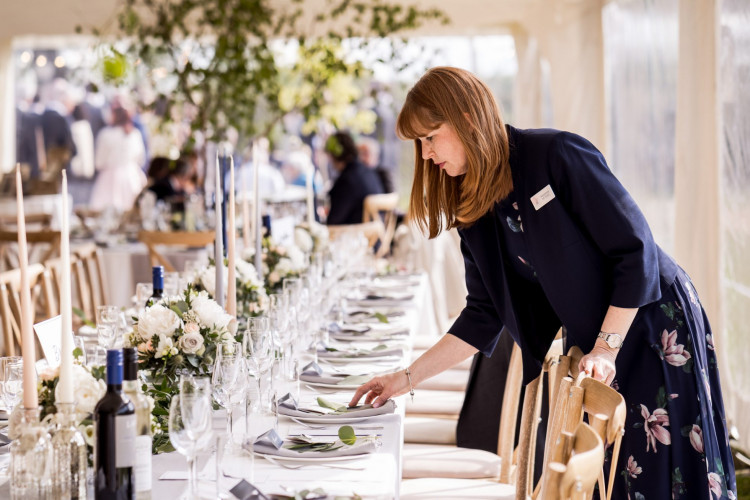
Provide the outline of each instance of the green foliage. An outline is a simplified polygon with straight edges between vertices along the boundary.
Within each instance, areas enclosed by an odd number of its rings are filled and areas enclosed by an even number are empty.
[[[116,35],[126,37],[125,49],[105,51],[103,70],[109,81],[121,81],[132,67],[134,80],[150,80],[157,91],[159,102],[166,106],[165,119],[189,119],[193,130],[203,132],[208,140],[221,141],[231,125],[243,139],[268,135],[287,112],[298,112],[311,124],[323,116],[339,127],[343,114],[341,99],[347,105],[360,97],[357,92],[340,92],[341,88],[368,74],[363,61],[347,57],[344,50],[344,41],[360,54],[374,54],[372,47],[378,42],[377,61],[393,63],[398,70],[411,64],[401,56],[405,40],[395,37],[429,22],[448,23],[447,16],[441,10],[391,4],[382,1],[329,0],[319,13],[301,0],[295,0],[281,7],[269,0],[125,0],[118,11]],[[296,49],[298,58],[293,63],[285,62],[281,53]],[[120,55],[126,55],[131,64],[127,64]]]
[[[339,439],[344,443],[348,445],[354,445],[357,439],[354,429],[350,425],[346,425],[339,428],[338,433]]]

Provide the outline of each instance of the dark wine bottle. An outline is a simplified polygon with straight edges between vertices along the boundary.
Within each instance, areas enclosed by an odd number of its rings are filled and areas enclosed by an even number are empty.
[[[164,286],[164,266],[153,266],[152,270],[153,292],[147,303],[147,307],[159,302],[163,298]]]
[[[107,350],[107,392],[97,404],[94,411],[95,427],[94,476],[94,491],[96,500],[134,500],[136,495],[134,470],[136,453],[136,437],[137,419],[134,405],[122,391],[123,375],[123,352],[119,349]]]

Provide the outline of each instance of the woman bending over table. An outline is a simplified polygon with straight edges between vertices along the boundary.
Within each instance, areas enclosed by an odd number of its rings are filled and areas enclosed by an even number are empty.
[[[404,371],[377,377],[360,387],[351,401],[355,405],[362,397],[377,406],[479,351],[491,355],[504,326],[522,350],[524,384],[538,377],[545,354],[560,327],[564,325],[566,347],[579,346],[585,354],[578,368],[611,385],[624,396],[628,411],[613,498],[669,498],[734,499],[737,493],[711,329],[690,278],[653,240],[648,224],[632,198],[610,171],[602,154],[587,140],[575,134],[550,129],[520,130],[504,123],[490,88],[468,71],[439,66],[428,71],[410,91],[396,123],[400,138],[415,140],[415,170],[409,214],[430,237],[457,226],[466,268],[467,305],[445,336]]]

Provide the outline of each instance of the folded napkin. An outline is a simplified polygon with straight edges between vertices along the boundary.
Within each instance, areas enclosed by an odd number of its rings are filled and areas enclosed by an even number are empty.
[[[388,349],[386,345],[381,344],[373,349],[357,349],[339,350],[331,347],[319,348],[317,352],[318,358],[323,359],[364,359],[390,357],[399,357],[403,355],[403,350],[399,348],[393,349]]]
[[[389,326],[385,328],[378,328],[374,327],[364,332],[345,330],[330,333],[330,338],[341,341],[370,341],[389,340],[398,337],[408,336],[409,332],[409,328]]]
[[[354,386],[358,386],[370,380],[373,376],[367,375],[330,374],[313,375],[315,374],[303,374],[300,375],[300,381],[306,382],[329,385]]]
[[[404,293],[399,293],[389,292],[381,290],[382,291],[371,291],[364,297],[358,300],[365,301],[379,301],[383,300],[396,301],[406,301],[414,299],[414,294]]]
[[[342,404],[344,410],[336,412],[324,407],[310,408],[300,408],[295,404],[288,400],[282,403],[281,400],[277,407],[279,414],[297,418],[307,418],[312,417],[329,419],[332,421],[339,419],[346,419],[354,417],[369,417],[393,413],[396,407],[395,403],[392,399],[387,401],[381,407],[375,408],[368,404],[349,408]]]
[[[369,439],[356,442],[354,445],[343,445],[337,448],[325,451],[305,450],[299,451],[286,448],[287,442],[278,449],[273,446],[263,443],[252,443],[252,450],[257,453],[288,458],[332,458],[345,456],[364,455],[375,452],[380,447],[380,442],[375,439]]]

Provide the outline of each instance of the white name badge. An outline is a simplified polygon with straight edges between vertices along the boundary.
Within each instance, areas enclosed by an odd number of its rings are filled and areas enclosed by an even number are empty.
[[[533,196],[530,199],[534,207],[537,211],[545,205],[550,201],[556,197],[550,185],[547,185],[541,190]]]
[[[61,333],[62,327],[61,315],[54,317],[34,325],[34,329],[48,364],[51,367],[58,367],[61,361],[62,341]],[[72,339],[72,331],[67,334],[71,336],[71,341],[70,346],[75,345]]]

